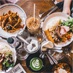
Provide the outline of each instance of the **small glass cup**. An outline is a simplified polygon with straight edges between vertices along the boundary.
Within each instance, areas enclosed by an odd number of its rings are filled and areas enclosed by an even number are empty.
[[[17,55],[19,60],[26,60],[29,55],[25,50],[23,46],[22,48],[18,48],[17,51]]]
[[[37,33],[40,27],[40,19],[36,17],[37,18],[31,17],[27,19],[26,23],[28,31],[32,34],[33,34]]]

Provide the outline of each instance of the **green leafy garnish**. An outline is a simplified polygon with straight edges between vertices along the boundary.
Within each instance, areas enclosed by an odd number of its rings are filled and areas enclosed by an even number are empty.
[[[66,21],[61,22],[62,25],[70,27],[70,30],[73,31],[73,18],[68,18],[68,20]]]

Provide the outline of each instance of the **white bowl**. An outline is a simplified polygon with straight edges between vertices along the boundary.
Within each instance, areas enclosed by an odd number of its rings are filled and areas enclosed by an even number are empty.
[[[23,9],[19,6],[15,4],[10,3],[6,4],[5,4],[1,6],[0,7],[0,16],[4,15],[2,14],[4,13],[8,13],[9,10],[15,13],[16,11],[17,13],[22,20],[21,24],[24,24],[24,28],[17,31],[13,33],[9,33],[5,31],[0,27],[0,35],[7,38],[13,36],[17,36],[17,35],[22,33],[26,26],[25,23],[27,16],[26,18],[26,14]]]
[[[53,26],[56,21],[60,19],[63,20],[68,20],[68,17],[72,18],[70,16],[65,14],[61,12],[57,12],[55,13],[54,13],[48,16],[45,20],[43,24],[43,29],[42,27],[43,31],[44,31],[48,29]],[[55,46],[58,47],[64,47],[70,44],[73,40],[73,35],[70,40],[68,40],[65,42],[57,43],[59,44],[54,43]],[[46,34],[45,37],[47,40]],[[52,24],[53,24],[53,25],[52,26]],[[44,34],[43,33],[43,35],[44,35]]]
[[[27,46],[24,42],[25,51],[30,54],[36,53],[40,48],[40,47],[39,43],[37,39],[33,37],[29,37],[25,40],[28,41],[30,41],[31,39],[32,43],[31,43],[28,45]],[[31,45],[35,43],[34,41],[36,41],[36,47],[31,50],[33,51],[29,50],[30,49],[26,47],[28,46],[29,47],[33,47]]]

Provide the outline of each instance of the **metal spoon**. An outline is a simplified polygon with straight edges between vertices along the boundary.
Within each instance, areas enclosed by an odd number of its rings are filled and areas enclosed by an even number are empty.
[[[45,55],[46,54],[42,53],[38,56],[43,59],[45,56]]]
[[[45,50],[42,49],[42,53],[47,56],[48,59],[51,65],[55,64],[54,63],[51,58],[48,54],[47,49]],[[44,55],[41,54],[40,56],[42,57]]]
[[[47,59],[48,58],[51,65],[55,64],[54,63],[51,58],[50,55],[49,56],[46,52]]]
[[[50,50],[48,50],[48,54],[51,58],[55,64],[58,64],[58,61],[50,54]]]

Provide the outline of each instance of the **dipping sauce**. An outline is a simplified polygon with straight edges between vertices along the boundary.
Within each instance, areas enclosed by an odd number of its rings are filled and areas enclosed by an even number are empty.
[[[27,19],[26,23],[28,31],[33,34],[37,32],[40,27],[40,22],[38,18],[35,18],[35,21],[34,18],[35,17],[31,17]]]
[[[40,58],[36,57],[34,59],[33,57],[30,61],[30,68],[34,71],[38,71],[42,69],[43,67],[43,62]]]

